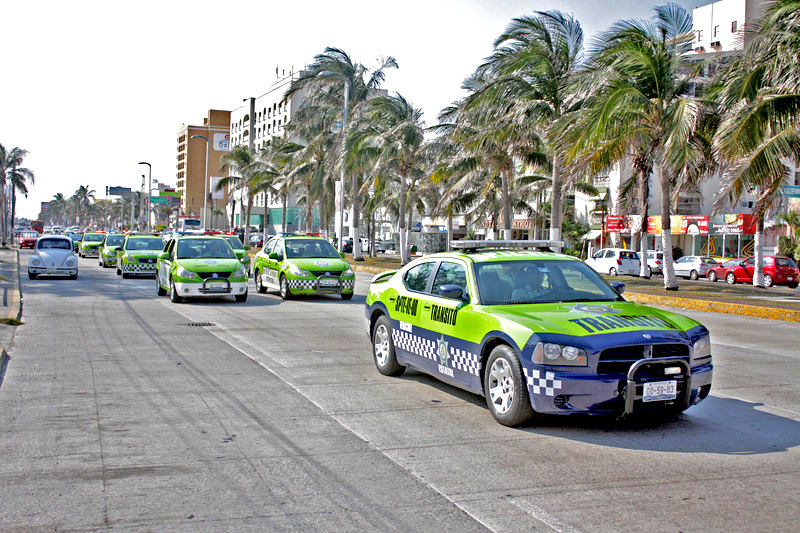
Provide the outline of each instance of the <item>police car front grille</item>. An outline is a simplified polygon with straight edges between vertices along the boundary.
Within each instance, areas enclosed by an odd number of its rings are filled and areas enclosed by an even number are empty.
[[[198,276],[204,279],[211,278],[217,277],[218,278],[229,278],[232,272],[197,272]]]
[[[616,374],[614,373],[626,374],[633,363],[638,360],[649,357],[655,359],[665,357],[682,357],[688,361],[689,359],[689,345],[673,343],[673,344],[636,345],[630,346],[623,346],[606,349],[601,353],[598,364],[598,374]]]
[[[309,274],[310,273],[316,277],[322,276],[325,275],[340,276],[341,272],[342,271],[335,271],[321,270],[317,271],[313,270],[309,270]]]

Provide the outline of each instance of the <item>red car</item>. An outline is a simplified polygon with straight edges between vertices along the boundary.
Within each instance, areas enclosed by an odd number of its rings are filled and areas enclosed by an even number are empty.
[[[24,231],[19,234],[19,248],[34,248],[37,240],[39,237],[39,233],[35,231]]]
[[[778,256],[765,256],[764,261],[764,280],[765,286],[770,287],[774,285],[785,285],[791,288],[797,288],[800,281],[800,270],[791,258]],[[723,278],[728,284],[743,283],[752,283],[755,266],[755,259],[751,257],[728,260],[720,266],[708,270],[707,276],[710,281],[716,281]]]

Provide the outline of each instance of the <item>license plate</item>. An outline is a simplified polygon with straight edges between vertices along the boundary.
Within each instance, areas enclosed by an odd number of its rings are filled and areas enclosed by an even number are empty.
[[[672,400],[677,397],[677,381],[673,380],[668,381],[651,382],[643,384],[643,401],[646,402]]]
[[[227,284],[219,282],[212,282],[206,284],[206,288],[209,289],[225,289],[227,288]]]
[[[338,280],[334,279],[321,279],[320,281],[320,285],[325,287],[338,286]]]
[[[47,268],[46,274],[55,274],[57,273],[57,269],[55,268]]]

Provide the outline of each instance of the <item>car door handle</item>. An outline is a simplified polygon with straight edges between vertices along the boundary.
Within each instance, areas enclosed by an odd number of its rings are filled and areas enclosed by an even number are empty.
[[[431,306],[429,303],[428,305],[424,305],[423,308],[424,309],[430,309],[431,307]]]
[[[395,297],[389,297],[388,300],[391,301],[395,301]]]

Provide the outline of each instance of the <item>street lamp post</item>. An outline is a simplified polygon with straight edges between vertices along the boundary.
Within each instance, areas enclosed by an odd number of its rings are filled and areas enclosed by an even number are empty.
[[[206,136],[198,135],[194,135],[190,137],[193,139],[197,138],[204,139],[206,143],[205,171],[204,188],[204,202],[202,220],[202,225],[204,230],[208,229],[206,216],[207,211],[208,193],[208,184],[209,178],[208,174],[209,160],[209,140]]]
[[[149,200],[149,196],[152,183],[152,176],[151,172],[152,168],[150,163],[146,162],[139,162],[140,165],[144,164],[148,166],[149,170],[148,171],[148,187],[147,210],[147,230],[149,233],[151,228],[150,225],[150,211],[151,209]]]

